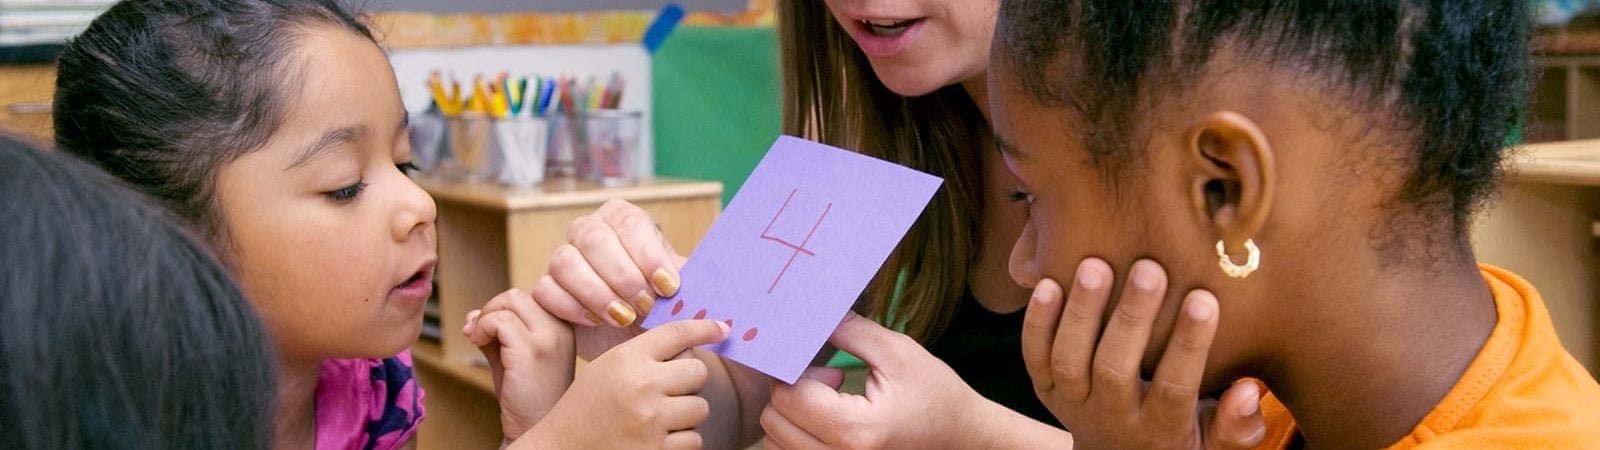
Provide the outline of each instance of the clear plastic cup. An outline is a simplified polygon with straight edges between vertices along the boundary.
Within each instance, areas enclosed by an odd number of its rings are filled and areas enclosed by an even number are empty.
[[[495,180],[508,186],[529,187],[536,185],[545,179],[546,171],[546,152],[550,139],[550,121],[542,117],[517,117],[493,121],[492,127],[493,151],[499,170],[494,176]]]
[[[491,139],[492,120],[487,116],[479,113],[464,113],[459,116],[448,119],[448,128],[451,158],[444,175],[450,178],[472,181],[479,181],[492,178],[497,175],[499,170],[495,163],[496,156],[490,147]]]
[[[640,140],[643,116],[641,111],[595,110],[579,116],[582,123],[582,148],[586,150],[588,162],[584,177],[605,186],[616,186],[631,183],[639,179],[638,160],[640,156]]]

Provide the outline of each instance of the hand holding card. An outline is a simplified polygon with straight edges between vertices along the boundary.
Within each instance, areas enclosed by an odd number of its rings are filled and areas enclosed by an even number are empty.
[[[711,347],[715,352],[789,383],[794,382],[928,203],[942,179],[867,156],[792,137],[780,137],[690,257],[681,273],[682,285],[676,296],[662,300],[643,325],[648,329],[674,320],[707,319],[722,321],[732,329],[728,340]]]

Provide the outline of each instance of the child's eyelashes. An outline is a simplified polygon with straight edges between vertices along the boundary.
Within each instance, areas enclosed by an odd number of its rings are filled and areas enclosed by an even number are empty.
[[[1033,195],[1030,193],[1018,190],[1013,190],[1008,193],[1008,200],[1012,202],[1025,202],[1032,203]]]
[[[322,195],[328,200],[337,204],[343,204],[351,202],[357,199],[369,185],[362,180],[348,186],[331,191],[323,192]],[[417,166],[412,162],[407,162],[396,164],[395,168],[403,174],[409,175],[419,170]]]
[[[349,186],[332,191],[326,192],[323,195],[330,201],[340,204],[348,203],[356,199],[359,195],[368,185],[363,181]]]
[[[1031,207],[1034,200],[1034,196],[1032,193],[1013,188],[1007,195],[1010,202],[1024,202],[1024,212],[1025,216],[1031,216]]]

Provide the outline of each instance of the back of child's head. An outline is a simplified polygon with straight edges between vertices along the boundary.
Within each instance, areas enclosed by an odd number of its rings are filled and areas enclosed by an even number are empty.
[[[0,135],[0,230],[0,407],[0,448],[268,448],[272,421],[274,369],[263,327],[245,298],[213,256],[166,212],[137,192],[88,165],[63,155],[42,152]]]
[[[372,40],[370,30],[333,0],[124,0],[111,7],[66,46],[59,60],[54,119],[57,145],[64,151],[77,154],[152,195],[214,240],[223,232],[214,205],[213,178],[219,167],[267,143],[284,119],[289,90],[313,69],[294,57],[294,44],[313,26],[335,26]]]
[[[1528,1],[1521,0],[1400,1],[1390,0],[1301,1],[1297,0],[1227,1],[1008,0],[1002,9],[994,56],[1015,70],[1023,90],[1038,103],[1070,107],[1091,131],[1084,141],[1101,171],[1118,171],[1140,157],[1143,109],[1159,99],[1182,97],[1210,66],[1225,46],[1263,67],[1297,76],[1308,90],[1346,101],[1325,110],[1352,112],[1336,120],[1382,136],[1384,154],[1364,156],[1381,164],[1405,164],[1404,186],[1395,186],[1397,205],[1408,205],[1452,229],[1460,240],[1474,210],[1494,188],[1507,133],[1520,114],[1528,80]],[[1352,152],[1366,144],[1351,142]]]

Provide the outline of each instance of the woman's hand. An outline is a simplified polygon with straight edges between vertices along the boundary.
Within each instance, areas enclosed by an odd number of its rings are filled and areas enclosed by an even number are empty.
[[[760,418],[767,433],[765,448],[798,449],[956,448],[982,446],[989,434],[1021,432],[1020,427],[1000,426],[994,418],[1019,419],[1048,429],[979,396],[948,367],[908,336],[887,329],[851,312],[830,339],[835,346],[860,358],[872,368],[864,396],[836,392],[844,376],[838,369],[812,367],[792,386],[774,382],[770,403]],[[1056,429],[1054,443],[1070,445],[1070,437]]]
[[[1174,329],[1151,382],[1140,379],[1140,364],[1167,291],[1167,278],[1159,264],[1144,260],[1134,264],[1115,310],[1102,328],[1114,277],[1111,268],[1104,261],[1089,259],[1080,264],[1069,298],[1063,303],[1061,286],[1046,278],[1036,286],[1026,314],[1022,339],[1024,359],[1038,396],[1073,434],[1076,444],[1084,448],[1252,448],[1264,438],[1267,426],[1259,411],[1260,389],[1252,382],[1237,383],[1222,396],[1221,403],[1199,400],[1201,380],[1218,321],[1218,301],[1209,291],[1193,290],[1185,298]]]
[[[483,352],[489,363],[500,405],[502,430],[506,439],[513,439],[523,434],[546,415],[572,383],[575,360],[572,330],[567,323],[546,312],[526,293],[512,288],[490,300],[483,309],[470,312],[462,333]]]
[[[547,274],[540,279],[532,294],[541,306],[559,318],[581,326],[575,329],[579,356],[591,359],[642,332],[636,325],[651,310],[657,297],[669,297],[676,294],[680,282],[678,270],[686,259],[671,248],[649,215],[642,209],[625,201],[613,200],[606,203],[593,213],[574,220],[567,231],[568,242],[557,249],[551,257]]]
[[[532,430],[511,445],[523,448],[644,448],[699,449],[704,441],[697,430],[711,413],[707,400],[697,395],[707,382],[709,374],[706,363],[689,355],[689,350],[697,346],[718,342],[726,338],[729,328],[722,322],[705,320],[673,322],[659,326],[615,347],[591,361],[554,408]]]
[[[657,298],[676,295],[680,285],[679,270],[687,259],[671,248],[649,215],[642,209],[625,201],[615,200],[606,203],[593,213],[573,220],[568,232],[568,241],[552,255],[547,275],[541,278],[532,293],[535,300],[554,315],[573,324],[578,356],[592,361],[643,336],[639,325],[652,309]],[[766,403],[769,386],[763,374],[720,359],[707,351],[695,351],[701,362],[711,373],[700,396],[711,405],[711,416],[698,431],[703,434],[705,444],[715,448],[745,446],[759,437],[760,428],[755,424],[757,415]]]

